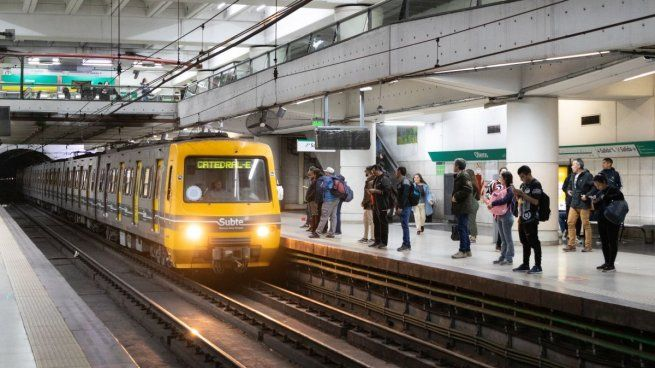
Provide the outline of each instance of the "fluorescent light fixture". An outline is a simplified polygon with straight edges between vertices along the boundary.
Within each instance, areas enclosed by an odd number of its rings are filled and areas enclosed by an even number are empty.
[[[217,5],[217,10],[220,10],[227,4],[224,2],[221,3]]]
[[[162,65],[158,63],[148,62],[145,63],[141,62],[134,62],[133,65],[134,67],[147,68],[161,68],[162,66]]]
[[[259,6],[256,8],[256,12],[257,10],[258,12],[264,10],[266,6],[267,5],[263,4]]]
[[[366,86],[368,87],[363,87],[359,89],[361,92],[365,92],[372,91],[373,88],[370,86]]]
[[[635,75],[635,76],[624,79],[623,81],[629,81],[647,76],[655,74],[655,69],[654,71],[646,72],[641,74]]]
[[[28,58],[28,64],[31,65],[60,65],[60,59],[56,57],[54,58],[43,60],[41,58],[37,57],[30,57],[32,58]]]
[[[387,126],[391,126],[410,127],[418,127],[425,126],[426,122],[412,121],[385,121],[383,124]]]
[[[89,66],[110,66],[113,64],[111,59],[106,59],[92,58],[90,59],[83,59],[82,64],[82,65]]]
[[[524,61],[507,63],[495,64],[484,67],[485,68],[495,68],[509,66],[520,65],[524,64],[533,63],[534,61],[530,61],[532,60],[528,61]],[[535,61],[540,61],[541,60],[537,60]]]
[[[298,105],[303,104],[314,100],[317,98],[309,98],[311,99],[302,100],[295,103],[295,105]]]
[[[398,83],[399,81],[400,80],[397,79],[393,80],[387,83],[389,84],[389,85]]]
[[[568,59],[593,56],[603,55],[608,53],[611,51],[601,51],[599,52],[593,52],[589,53],[577,54],[565,56],[547,58],[544,60],[549,61]]]

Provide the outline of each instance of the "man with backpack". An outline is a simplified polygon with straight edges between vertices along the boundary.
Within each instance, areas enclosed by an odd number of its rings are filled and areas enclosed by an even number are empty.
[[[383,170],[380,165],[375,165],[371,171],[375,177],[373,183],[372,188],[367,190],[367,195],[371,195],[371,201],[373,209],[374,233],[375,242],[368,246],[383,249],[387,247],[388,237],[388,220],[387,213],[391,206],[391,195],[392,187],[391,180],[385,175]]]
[[[403,234],[403,241],[401,246],[396,251],[406,251],[411,250],[409,227],[409,220],[412,209],[413,206],[418,204],[418,198],[414,192],[414,186],[410,180],[406,177],[407,171],[405,167],[399,166],[396,171],[397,187],[398,198],[397,199],[397,211],[400,215]],[[413,204],[411,199],[414,199]]]
[[[531,170],[528,166],[524,165],[518,169],[518,174],[522,182],[520,189],[513,189],[515,195],[518,200],[519,214],[519,221],[518,228],[520,241],[523,247],[523,263],[518,267],[513,269],[514,272],[526,272],[529,274],[542,274],[541,260],[542,254],[540,241],[538,237],[538,228],[539,222],[548,220],[549,214],[549,200],[543,191],[542,186],[539,181],[532,177]],[[534,250],[535,258],[535,264],[531,269],[529,266],[531,250]]]
[[[327,232],[326,238],[334,238],[336,223],[336,211],[340,201],[333,191],[335,182],[333,177],[326,168],[324,175],[317,179],[316,196],[320,196],[322,199],[320,222],[316,228],[319,232],[325,228],[329,220],[329,228]],[[316,230],[308,237],[313,238],[318,238],[320,237]]]

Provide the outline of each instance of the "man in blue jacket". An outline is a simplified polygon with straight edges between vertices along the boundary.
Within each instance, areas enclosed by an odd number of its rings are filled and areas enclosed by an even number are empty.
[[[337,208],[340,201],[333,193],[332,190],[334,186],[333,176],[326,170],[324,175],[319,178],[317,182],[317,191],[316,195],[322,198],[321,214],[319,223],[316,229],[324,229],[329,220],[329,227],[326,238],[334,238],[335,229],[337,220],[336,216],[337,212]],[[308,237],[313,238],[320,238],[319,234],[315,231]]]
[[[406,168],[401,166],[396,169],[396,178],[398,182],[397,187],[397,191],[398,195],[397,200],[397,211],[400,215],[403,234],[403,241],[401,246],[396,250],[401,251],[407,251],[411,249],[409,229],[409,220],[412,208],[412,206],[409,201],[409,196],[412,189],[412,184],[406,176],[407,172]]]

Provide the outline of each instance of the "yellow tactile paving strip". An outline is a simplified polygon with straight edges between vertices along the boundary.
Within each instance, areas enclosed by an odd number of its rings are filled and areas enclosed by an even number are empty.
[[[24,326],[33,352],[37,367],[51,368],[58,367],[91,367],[75,338],[27,260],[5,222],[0,219],[0,256],[3,260],[12,286]],[[0,217],[9,216],[4,209],[0,207]]]

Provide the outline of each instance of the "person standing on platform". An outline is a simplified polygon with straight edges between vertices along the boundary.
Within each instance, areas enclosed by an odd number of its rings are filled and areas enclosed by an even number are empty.
[[[469,235],[471,243],[475,243],[477,238],[478,232],[477,223],[476,221],[479,208],[480,192],[481,192],[477,182],[475,173],[472,169],[467,169],[466,172],[471,179],[473,190],[472,210],[469,216]]]
[[[314,167],[307,173],[308,174],[310,181],[306,194],[306,200],[308,207],[308,219],[309,227],[308,231],[312,233],[316,232],[320,216],[319,208],[320,202],[318,198],[317,188],[317,184],[318,180],[322,174],[320,170]]]
[[[434,202],[428,185],[425,181],[420,173],[416,173],[413,178],[415,187],[419,189],[420,196],[418,205],[414,206],[413,210],[417,231],[417,235],[421,235],[424,231],[424,226],[426,222],[427,216],[431,216],[433,211],[432,206]]]
[[[454,161],[454,169],[455,176],[453,192],[451,198],[453,214],[457,217],[457,227],[460,240],[459,251],[451,257],[455,259],[459,259],[473,256],[470,249],[469,226],[469,216],[472,211],[473,191],[473,187],[472,180],[465,171],[466,167],[466,160],[459,158]]]
[[[518,228],[520,241],[523,247],[523,263],[518,267],[513,269],[514,272],[526,272],[529,274],[542,274],[542,269],[541,264],[542,256],[541,245],[538,236],[539,214],[538,216],[539,202],[543,193],[542,186],[539,181],[532,176],[531,169],[525,165],[518,168],[518,174],[522,182],[519,190],[513,189],[514,195],[518,199],[519,213],[519,223]],[[534,250],[535,258],[535,264],[531,269],[529,266],[531,250]]]
[[[337,206],[336,215],[336,228],[335,235],[340,235],[342,234],[341,229],[341,212],[343,203],[343,199],[339,198],[338,200],[339,202]],[[327,169],[332,169],[332,173],[333,177],[339,180],[343,183],[345,184],[346,182],[345,178],[342,174],[334,173],[334,169],[330,168]]]
[[[624,196],[618,187],[610,185],[607,176],[600,174],[594,177],[594,182],[597,192],[594,202],[595,211],[599,211],[598,229],[601,240],[603,254],[605,262],[596,268],[604,272],[615,272],[615,262],[618,250],[618,240],[620,224],[616,224],[608,220],[604,215],[605,209],[614,201],[625,201]]]
[[[513,189],[513,175],[508,171],[503,171],[501,175],[499,182],[501,189],[495,192],[487,201],[487,206],[492,212],[496,226],[500,230],[501,248],[501,253],[499,259],[493,261],[494,264],[507,265],[513,264],[514,250],[514,246],[512,236],[512,228],[514,221],[514,211],[515,203]]]
[[[388,176],[384,174],[382,167],[378,165],[375,165],[372,171],[375,177],[373,183],[373,188],[368,190],[368,192],[372,197],[372,202],[374,226],[374,234],[375,242],[368,246],[371,247],[376,247],[380,249],[386,248],[388,243],[388,229],[389,229],[387,213],[390,207],[391,201],[391,197],[392,183]]]
[[[310,229],[311,227],[311,213],[310,204],[313,200],[308,198],[313,198],[315,195],[315,188],[316,187],[312,188],[312,184],[315,179],[314,174],[315,166],[310,166],[306,175],[308,182],[308,186],[303,186],[306,190],[305,194],[306,214],[306,219],[305,223],[300,227]]]
[[[370,166],[365,169],[365,173],[366,179],[365,181],[363,198],[361,204],[364,211],[363,217],[364,229],[364,233],[363,237],[358,241],[361,243],[367,243],[371,240],[373,240],[374,234],[374,228],[373,213],[371,196],[368,191],[373,188],[373,184],[375,177],[372,172],[374,166]]]
[[[329,228],[327,232],[326,238],[334,238],[334,234],[336,225],[336,212],[339,201],[339,199],[331,192],[334,185],[333,177],[329,174],[335,171],[329,167],[325,170],[325,174],[318,179],[317,188],[317,195],[322,197],[321,214],[320,221],[316,230],[324,230],[329,221]],[[319,234],[315,231],[308,237],[313,238],[320,238]]]
[[[611,187],[617,188],[618,190],[622,189],[622,184],[620,175],[618,171],[613,168],[613,159],[608,157],[603,159],[602,164],[603,170],[598,174],[604,175],[607,180],[607,184]]]
[[[411,250],[411,246],[409,228],[409,220],[412,209],[412,206],[410,202],[410,193],[413,189],[413,186],[410,180],[406,177],[407,171],[405,167],[399,166],[396,171],[397,187],[398,198],[397,199],[397,213],[400,213],[401,224],[403,235],[402,245],[396,250],[403,251]]]
[[[566,192],[571,196],[571,203],[567,221],[568,227],[568,245],[562,249],[566,252],[576,251],[576,230],[575,226],[578,218],[581,218],[584,231],[584,247],[583,252],[592,252],[592,233],[590,221],[590,202],[588,196],[593,194],[594,190],[592,174],[584,168],[584,163],[581,158],[573,160],[571,167],[573,172],[570,176],[569,185]]]
[[[500,177],[504,171],[508,171],[506,167],[502,167],[499,171],[498,178],[492,179],[486,187],[484,195],[485,201],[488,201],[494,193],[503,189],[503,187],[500,181]],[[494,220],[493,227],[493,236],[494,242],[496,246],[496,251],[501,252],[501,247],[502,241],[500,235],[500,231],[498,227],[498,223]]]

